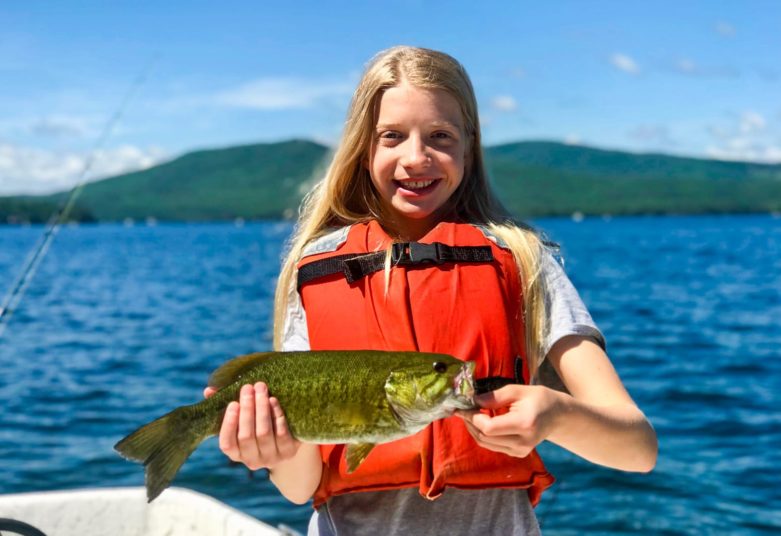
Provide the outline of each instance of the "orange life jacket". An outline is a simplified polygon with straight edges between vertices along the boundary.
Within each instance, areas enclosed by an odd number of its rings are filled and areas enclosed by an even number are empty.
[[[349,275],[349,270],[313,277],[302,283],[301,276],[318,261],[331,258],[338,265],[343,255],[385,251],[393,242],[376,221],[350,227],[345,240],[336,250],[306,255],[299,263],[299,290],[306,316],[311,350],[364,349],[437,352],[476,362],[475,378],[495,376],[514,377],[516,356],[522,357],[524,381],[529,382],[524,350],[521,290],[517,267],[510,251],[500,247],[474,225],[442,222],[419,241],[426,244],[440,243],[446,246],[481,246],[480,251],[489,249],[493,261],[399,264],[392,268],[386,294],[386,275],[380,266]],[[322,445],[321,454],[324,465],[322,478],[314,498],[316,508],[331,496],[345,493],[418,487],[422,496],[434,500],[449,486],[463,489],[500,488],[527,488],[532,505],[538,502],[542,491],[553,483],[553,477],[546,469],[536,451],[522,459],[480,448],[468,432],[461,418],[451,417],[434,423],[410,437],[376,446],[354,473],[347,472],[343,445]],[[399,255],[409,254],[401,247]]]

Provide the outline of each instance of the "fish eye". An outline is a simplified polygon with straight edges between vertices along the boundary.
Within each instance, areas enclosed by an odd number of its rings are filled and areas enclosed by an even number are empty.
[[[443,362],[434,362],[433,367],[436,373],[445,373],[447,370],[447,364]]]

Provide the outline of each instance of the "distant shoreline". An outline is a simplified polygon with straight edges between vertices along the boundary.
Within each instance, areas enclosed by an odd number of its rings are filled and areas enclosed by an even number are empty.
[[[781,220],[781,212],[766,212],[762,211],[750,212],[738,212],[667,213],[608,214],[583,214],[581,219],[573,215],[546,215],[527,218],[521,218],[521,221],[558,220],[568,220],[577,222],[598,220],[607,221],[615,219],[630,219],[685,218],[699,218],[764,217]],[[153,228],[159,226],[191,226],[232,225],[238,227],[268,223],[272,223],[294,225],[296,221],[282,218],[260,218],[245,220],[239,224],[234,220],[228,219],[202,220],[158,220],[152,225],[142,220],[129,223],[122,221],[71,221],[64,223],[62,227],[143,227]],[[42,222],[30,222],[10,223],[0,221],[0,228],[6,227],[21,228],[47,226]]]

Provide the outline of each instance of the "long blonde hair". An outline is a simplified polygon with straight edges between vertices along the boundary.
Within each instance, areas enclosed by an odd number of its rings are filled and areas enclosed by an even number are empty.
[[[324,177],[305,198],[301,207],[299,220],[290,242],[289,250],[283,264],[276,291],[274,314],[274,348],[281,349],[287,305],[296,293],[296,266],[306,245],[332,228],[345,226],[374,219],[383,220],[384,210],[365,164],[372,148],[377,109],[383,92],[405,80],[416,88],[445,90],[460,103],[468,144],[464,178],[449,200],[446,210],[457,221],[484,225],[508,245],[518,266],[522,284],[526,348],[530,372],[535,375],[538,365],[544,356],[540,355],[546,327],[540,261],[543,245],[537,233],[526,225],[514,223],[490,190],[484,164],[476,99],[467,73],[458,61],[444,53],[422,48],[399,46],[380,52],[369,64],[353,96],[348,112],[343,135]]]

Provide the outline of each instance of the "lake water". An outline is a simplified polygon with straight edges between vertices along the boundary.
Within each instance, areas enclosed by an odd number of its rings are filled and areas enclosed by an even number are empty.
[[[628,474],[594,466],[546,443],[539,450],[559,481],[543,498],[536,512],[546,533],[768,534],[781,532],[781,221],[766,216],[658,217],[535,221],[563,247],[567,271],[606,336],[610,355],[630,392],[656,428],[661,443],[658,467],[649,475]],[[161,225],[155,227],[89,226],[62,229],[0,342],[0,493],[143,484],[143,469],[116,456],[111,446],[129,431],[173,407],[199,400],[209,372],[230,356],[269,348],[271,303],[280,254],[291,227],[283,223],[257,223],[238,228],[229,224]],[[207,493],[271,524],[284,523],[303,531],[311,508],[292,506],[279,496],[265,476],[228,463],[211,438],[186,463],[174,484]],[[8,289],[42,228],[0,227],[0,293]]]

